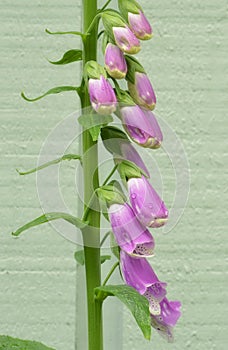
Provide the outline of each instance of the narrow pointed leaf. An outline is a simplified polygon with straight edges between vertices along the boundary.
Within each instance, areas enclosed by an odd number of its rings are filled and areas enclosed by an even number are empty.
[[[60,60],[56,61],[48,61],[52,64],[59,65],[63,65],[68,64],[73,62],[82,60],[82,50],[74,49],[67,51]]]
[[[79,160],[82,158],[78,155],[74,154],[67,154],[62,157],[58,158],[43,164],[42,165],[35,168],[31,169],[27,171],[21,171],[17,169],[15,170],[21,175],[27,175],[36,172],[52,165],[57,164],[64,160]]]
[[[84,251],[85,250],[78,250],[80,251],[76,251],[74,255],[75,260],[81,265],[84,265],[85,264]],[[100,260],[102,265],[105,261],[112,259],[110,255],[101,255]]]
[[[28,230],[28,229],[39,225],[53,220],[62,219],[72,224],[78,228],[80,229],[84,228],[87,224],[87,222],[84,222],[78,218],[66,213],[58,212],[54,212],[50,213],[47,213],[35,219],[24,225],[18,229],[14,232],[12,232],[12,235],[15,236],[19,236],[23,231]]]
[[[24,93],[22,91],[21,95],[25,100],[29,102],[33,102],[41,99],[46,96],[53,94],[57,94],[62,92],[71,91],[76,91],[78,93],[80,92],[80,88],[79,87],[69,86],[58,86],[60,87],[56,87],[49,90],[45,93],[44,94],[39,96],[35,98],[29,99],[31,98],[26,97]]]
[[[54,35],[66,35],[70,34],[80,36],[83,38],[87,36],[88,35],[90,34],[85,34],[81,32],[77,31],[71,31],[61,32],[63,31],[52,32],[47,29],[45,29],[45,31],[47,34]]]
[[[122,303],[124,303],[131,312],[143,334],[145,338],[149,340],[151,335],[151,325],[149,307],[149,303],[147,299],[143,296],[138,293],[135,289],[129,286],[123,285],[108,285],[106,286],[102,286],[95,288],[95,293],[96,297],[102,300],[109,296],[114,296],[118,298]]]
[[[16,350],[54,350],[54,348],[51,348],[39,342],[27,340],[17,339],[19,338],[13,338],[8,336],[0,335],[0,350],[11,350],[15,349]]]

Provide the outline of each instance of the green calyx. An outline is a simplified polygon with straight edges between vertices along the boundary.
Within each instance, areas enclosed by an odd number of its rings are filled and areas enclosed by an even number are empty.
[[[127,25],[126,21],[124,19],[120,14],[120,13],[114,10],[105,10],[105,11],[101,13],[101,16],[104,27],[107,34],[110,39],[114,40],[113,29],[113,27],[126,27]]]
[[[142,65],[136,59],[131,56],[127,55],[125,55],[125,57],[127,64],[128,69],[127,71],[126,80],[131,82],[133,85],[135,82],[135,74],[136,72],[145,73],[145,71]]]
[[[124,204],[126,201],[126,199],[120,187],[119,186],[117,187],[115,180],[107,185],[100,187],[96,192],[99,199],[105,202],[108,207],[113,204]]]
[[[84,77],[86,84],[88,80],[88,79],[92,78],[93,79],[100,79],[101,74],[102,75],[106,78],[107,78],[107,75],[105,69],[95,61],[91,60],[86,63],[84,69]]]
[[[130,161],[126,160],[120,160],[120,164],[118,165],[118,169],[120,176],[123,181],[127,181],[131,178],[141,178],[142,176],[143,175],[147,177],[148,177],[143,171],[143,170],[139,168],[136,164]],[[118,158],[116,161],[118,162]]]
[[[118,6],[121,13],[126,20],[127,22],[128,20],[128,14],[129,12],[135,14],[139,14],[142,9],[140,5],[134,0],[118,0]]]

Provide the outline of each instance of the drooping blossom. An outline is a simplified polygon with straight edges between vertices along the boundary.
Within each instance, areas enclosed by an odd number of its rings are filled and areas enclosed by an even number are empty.
[[[135,103],[147,109],[152,110],[155,108],[156,102],[156,97],[151,83],[147,75],[147,74],[140,72],[136,72],[135,75],[135,80],[134,84],[129,81],[128,82],[128,88],[131,95]]]
[[[167,222],[168,218],[168,211],[164,203],[160,197],[154,189],[146,178],[143,176],[140,178],[133,178],[129,179],[127,183],[131,205],[134,212],[138,219],[143,225],[155,228],[163,226]]]
[[[129,12],[128,15],[128,19],[129,25],[131,29],[137,38],[141,40],[149,40],[152,36],[152,28],[146,17],[142,11],[139,11],[139,13],[133,13]]]
[[[97,113],[102,114],[109,114],[113,113],[116,109],[117,100],[115,94],[115,93],[111,85],[107,79],[102,75],[100,75],[100,79],[89,79],[89,93],[91,104],[93,108]]]
[[[149,256],[153,255],[154,245],[154,240],[151,234],[137,219],[133,211],[130,206],[126,203],[122,204],[111,204],[108,210],[111,226],[117,242],[121,249],[129,254],[137,256]]]
[[[120,26],[122,27],[114,27],[112,28],[114,37],[116,44],[123,52],[131,54],[135,54],[139,52],[141,48],[140,46],[140,42],[138,39],[130,29],[130,28],[126,26],[124,27]]]
[[[135,105],[133,106],[125,106],[120,109],[120,113],[124,128],[133,141],[142,146],[148,148],[159,148],[163,139],[162,133],[156,118],[152,112],[141,109],[139,106]]]
[[[105,65],[106,69],[110,76],[116,79],[120,79],[125,78],[127,71],[127,66],[125,58],[123,53],[118,46],[109,43],[106,47],[105,54]]]
[[[173,340],[172,330],[181,315],[180,308],[182,304],[178,301],[169,301],[166,297],[166,283],[160,281],[148,261],[144,258],[139,258],[130,256],[123,251],[120,251],[120,260],[122,275],[126,284],[136,289],[139,293],[147,298],[149,302],[149,308],[151,316],[151,325],[158,330],[160,334],[166,337],[169,342]]]

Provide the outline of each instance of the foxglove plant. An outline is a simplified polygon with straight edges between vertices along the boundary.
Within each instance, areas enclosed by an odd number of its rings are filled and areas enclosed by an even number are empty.
[[[82,49],[66,51],[61,60],[52,63],[60,65],[82,60],[83,71],[80,86],[62,86],[54,88],[34,99],[29,99],[22,92],[22,97],[28,101],[36,101],[47,95],[68,91],[77,91],[81,104],[81,116],[77,119],[82,127],[82,155],[69,154],[26,172],[19,172],[23,175],[29,174],[65,160],[79,159],[83,169],[84,191],[84,205],[82,218],[78,218],[68,213],[56,212],[46,213],[16,230],[12,235],[17,236],[27,229],[53,220],[62,219],[78,228],[82,233],[83,249],[75,253],[76,261],[85,265],[87,310],[88,350],[103,350],[102,306],[107,296],[115,296],[130,309],[145,338],[150,340],[151,326],[170,341],[173,337],[173,328],[180,316],[180,301],[169,301],[166,297],[166,283],[161,282],[146,259],[154,253],[155,241],[147,227],[158,228],[166,223],[168,216],[168,210],[160,197],[149,182],[150,174],[140,155],[132,145],[131,140],[143,147],[155,149],[160,147],[163,139],[162,132],[155,116],[150,110],[155,109],[156,99],[154,90],[142,65],[130,55],[138,53],[141,48],[140,41],[149,39],[152,35],[152,29],[140,5],[134,0],[118,0],[119,11],[107,8],[111,0],[107,1],[101,9],[97,9],[97,0],[83,0],[83,32],[46,32],[50,34],[72,34],[80,36],[82,43]],[[98,165],[98,145],[99,135],[107,150],[113,155],[114,167],[102,185],[99,181],[100,169]],[[117,260],[104,281],[101,280],[101,262],[110,257],[101,257],[101,246],[108,236],[112,244],[112,250]],[[106,285],[117,265],[121,268],[124,285]],[[103,34],[104,67],[97,63],[97,42]],[[112,230],[101,239],[100,228],[101,212],[108,221]],[[110,181],[117,169],[122,182],[128,190],[129,198],[126,197],[119,181]],[[117,127],[108,124],[113,122],[113,113],[121,119],[125,132]],[[122,90],[116,80],[125,78],[129,91]],[[101,19],[104,27],[98,32]]]

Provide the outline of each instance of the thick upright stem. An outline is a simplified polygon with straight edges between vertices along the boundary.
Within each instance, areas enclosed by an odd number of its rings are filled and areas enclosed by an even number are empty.
[[[100,235],[99,231],[100,223],[100,212],[91,210],[88,215],[89,225],[83,232],[84,247],[87,295],[88,323],[88,350],[103,350],[102,327],[102,305],[94,299],[94,288],[101,284],[100,253]],[[97,143],[93,141],[88,130],[83,130],[83,161],[84,183],[84,199],[85,205],[88,204],[96,188],[99,187],[99,180],[97,168],[98,166],[98,160]],[[96,60],[97,48],[97,29],[95,25],[88,36],[84,40],[84,47],[83,68],[88,60]],[[95,16],[97,12],[97,0],[83,0],[83,30],[86,32]],[[82,110],[90,105],[88,91],[84,91],[82,94],[81,99]]]

